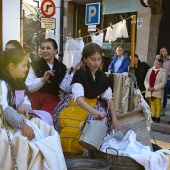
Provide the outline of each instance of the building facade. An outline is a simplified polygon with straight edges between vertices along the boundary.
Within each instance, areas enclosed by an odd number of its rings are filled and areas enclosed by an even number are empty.
[[[142,25],[136,29],[135,44],[135,53],[137,53],[142,61],[147,61],[148,45],[149,40],[150,20],[151,13],[150,9],[143,6],[140,1],[132,0],[123,0],[119,1],[111,0],[64,0],[64,17],[63,24],[64,22],[63,34],[64,44],[66,40],[66,37],[70,36],[74,38],[87,37],[83,39],[85,43],[92,41],[90,35],[89,37],[88,27],[85,23],[85,18],[86,4],[99,2],[101,3],[101,7],[100,24],[97,25],[97,28],[101,30],[109,27],[109,23],[112,22],[113,25],[121,20],[120,14],[124,19],[136,14],[137,19],[142,19]],[[0,32],[1,42],[0,46],[1,50],[4,49],[6,42],[11,39],[16,39],[23,44],[24,35],[23,32],[24,27],[23,24],[23,0],[19,1],[7,0],[2,0],[0,17],[1,21],[0,24]],[[103,51],[106,55],[110,56],[114,53],[116,45],[122,45],[126,51],[130,52],[131,36],[131,19],[128,19],[126,24],[128,30],[129,38],[120,38],[115,41],[111,43],[105,41],[103,47]],[[60,37],[60,0],[54,0],[56,7],[56,14],[52,17],[56,18],[56,29],[51,31],[59,45]],[[38,2],[39,6],[36,7],[39,8],[43,0],[33,0],[31,1]],[[40,32],[44,29],[40,28]],[[106,31],[103,32],[106,33]]]
[[[87,3],[91,3],[100,2],[101,4],[101,9],[100,24],[97,25],[97,29],[98,28],[102,30],[108,27],[110,22],[114,24],[118,22],[122,20],[121,19],[120,15],[125,19],[133,15],[136,15],[137,20],[142,19],[142,24],[140,27],[136,26],[135,49],[135,53],[137,53],[142,61],[147,61],[148,46],[149,40],[150,20],[151,12],[150,8],[144,7],[141,3],[140,1],[132,0],[125,1],[125,0],[120,1],[108,0],[97,1],[93,0],[84,0],[80,1],[76,0],[71,0],[73,1],[66,0],[65,3],[65,8],[66,8],[64,17],[64,23],[65,35],[67,36],[72,35],[73,38],[82,37],[83,37],[89,34],[88,31],[88,27],[85,23],[85,13],[86,5]],[[130,52],[131,38],[131,18],[126,21],[129,37],[130,38],[120,38],[115,41],[111,43],[105,41],[103,46],[103,50],[106,54],[106,55],[110,56],[114,53],[116,46],[120,45],[124,47],[126,51]],[[84,38],[84,42],[86,43],[91,41],[91,37],[86,36],[88,37]],[[106,33],[106,31],[103,32]]]

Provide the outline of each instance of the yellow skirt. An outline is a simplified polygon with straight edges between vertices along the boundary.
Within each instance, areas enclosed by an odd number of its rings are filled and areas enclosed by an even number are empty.
[[[88,112],[77,105],[75,104],[74,106],[73,101],[74,103],[73,99],[71,99],[69,104],[68,107],[61,111],[59,118],[59,123],[61,130],[60,135],[63,152],[79,153],[83,153],[84,149],[78,142],[79,139],[81,134],[80,135],[79,127],[81,122],[84,121],[88,114]],[[89,104],[92,108],[97,102],[97,100],[95,99],[90,99],[84,98],[85,102]]]

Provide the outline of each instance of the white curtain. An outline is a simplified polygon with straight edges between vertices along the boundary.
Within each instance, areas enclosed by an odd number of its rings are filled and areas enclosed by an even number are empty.
[[[123,13],[127,12],[131,12],[138,11],[138,0],[120,0],[122,1],[118,0],[103,0],[102,14],[104,15],[109,14]]]

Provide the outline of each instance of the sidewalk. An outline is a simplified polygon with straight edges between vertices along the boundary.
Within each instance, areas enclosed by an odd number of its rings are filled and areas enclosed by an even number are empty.
[[[170,122],[169,124],[170,120],[170,98],[168,98],[168,103],[166,107],[165,114],[165,116],[161,116],[160,121],[160,123],[156,123],[154,122],[152,123],[152,127],[153,131],[155,131],[163,133],[170,134]]]

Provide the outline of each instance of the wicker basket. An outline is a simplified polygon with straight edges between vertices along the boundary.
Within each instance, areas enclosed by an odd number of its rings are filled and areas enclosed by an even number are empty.
[[[145,117],[142,111],[143,110],[135,110],[137,111],[130,112],[128,113],[117,117],[118,119],[118,120],[123,127],[123,134],[125,135],[129,130],[133,130],[135,133],[137,138],[136,139],[137,141],[146,146],[150,146],[151,150],[152,150],[151,140],[150,137],[149,132],[147,128],[147,125]]]
[[[145,168],[129,157],[125,156],[121,156],[108,154],[97,150],[92,150],[88,153],[90,153],[91,158],[102,159],[110,160],[112,163],[110,170],[144,170]],[[112,148],[107,148],[110,149],[114,149]],[[117,153],[118,155],[118,150]]]
[[[66,161],[67,169],[70,170],[110,170],[111,164],[111,162],[107,160],[95,159],[67,159]]]

